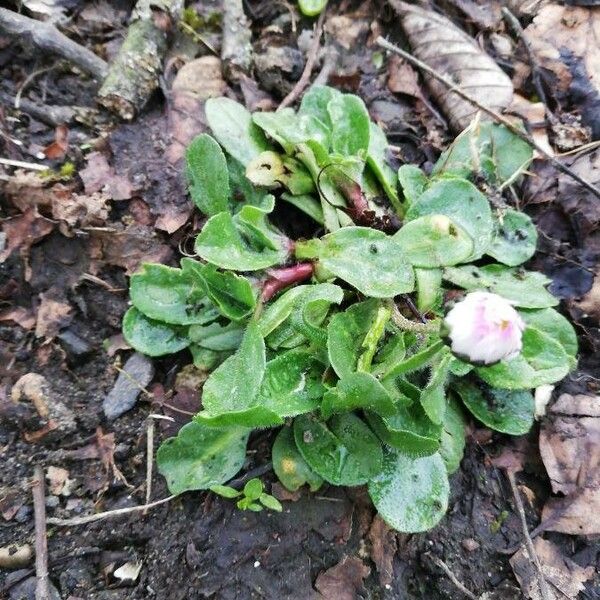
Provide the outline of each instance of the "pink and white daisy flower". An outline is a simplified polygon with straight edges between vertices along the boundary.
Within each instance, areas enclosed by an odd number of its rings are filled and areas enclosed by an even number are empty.
[[[514,358],[522,349],[522,334],[526,324],[506,298],[489,292],[477,291],[468,294],[448,312],[444,320],[453,353],[472,363],[489,365],[504,359]]]

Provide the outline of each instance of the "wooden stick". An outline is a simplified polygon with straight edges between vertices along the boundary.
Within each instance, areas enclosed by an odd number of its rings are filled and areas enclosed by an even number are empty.
[[[147,442],[146,481],[146,493],[145,500],[147,506],[150,502],[152,489],[153,457],[154,453],[154,433],[155,425],[153,416],[149,415],[147,423]],[[147,509],[146,509],[143,514],[147,514]]]
[[[552,600],[540,561],[534,546],[529,532],[523,505],[517,485],[515,475],[513,471],[506,469],[506,473],[509,480],[515,503],[520,519],[526,546],[529,557],[535,566],[538,574],[538,581],[542,599],[545,600]]]
[[[478,600],[476,595],[474,594],[465,587],[452,572],[443,560],[430,553],[427,553],[427,556],[445,573],[455,586],[459,590],[466,596],[471,600]]]
[[[127,514],[138,512],[144,512],[150,509],[168,502],[169,502],[178,496],[173,495],[144,505],[111,510],[82,517],[77,517],[70,519],[48,518],[46,523],[61,526],[75,526],[87,524],[93,522]]]
[[[44,470],[41,465],[36,465],[34,469],[34,474],[32,491],[34,507],[35,537],[35,555],[36,589],[35,596],[36,600],[50,600],[49,580],[48,569],[48,556],[46,522],[45,491]]]
[[[98,102],[125,120],[131,120],[144,106],[152,94],[159,86],[159,77],[162,71],[162,61],[167,48],[167,36],[173,22],[179,22],[182,6],[182,0],[163,0],[159,5],[163,10],[155,10],[152,0],[138,0],[132,14],[126,37],[116,57],[112,63],[102,86],[98,93]]]
[[[326,12],[325,8],[319,16],[315,29],[312,42],[307,57],[305,66],[301,76],[293,88],[286,96],[279,105],[279,109],[286,107],[290,105],[297,100],[309,83],[312,72],[317,60]]]
[[[0,32],[13,37],[28,38],[39,48],[61,56],[78,66],[99,80],[103,79],[106,74],[108,67],[107,63],[88,49],[71,40],[51,24],[26,17],[5,8],[0,8]]]
[[[476,99],[456,85],[445,76],[428,65],[402,49],[379,36],[376,41],[377,45],[389,51],[396,53],[432,77],[443,83],[446,87],[508,129],[515,135],[524,141],[528,144],[560,171],[566,174],[590,191],[600,200],[600,190],[588,181],[582,178],[575,172],[552,156],[529,135],[517,127],[508,119],[478,102]]]

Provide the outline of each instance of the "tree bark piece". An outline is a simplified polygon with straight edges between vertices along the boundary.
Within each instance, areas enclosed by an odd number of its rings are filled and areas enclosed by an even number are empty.
[[[98,94],[99,103],[125,120],[131,120],[144,106],[158,86],[162,68],[163,57],[167,49],[167,37],[173,22],[179,20],[182,10],[183,0],[138,0],[133,12],[126,37],[116,57],[110,66],[107,76]]]
[[[65,58],[99,80],[103,79],[106,74],[108,66],[106,62],[89,50],[70,39],[51,24],[36,20],[19,14],[5,8],[0,8],[0,33],[15,37],[28,39],[40,49],[51,52]]]
[[[467,91],[482,105],[496,112],[501,112],[512,102],[513,87],[510,79],[486,53],[482,51],[473,39],[444,16],[417,6],[398,0],[390,0],[391,5],[401,18],[403,28],[409,40],[414,55],[440,73],[447,76],[462,89]],[[452,91],[448,91],[447,86],[426,75],[427,85],[449,119],[453,129],[460,131],[468,125],[477,111],[473,105]]]
[[[223,35],[221,53],[225,77],[230,81],[237,82],[240,73],[248,73],[252,63],[251,29],[249,21],[244,12],[242,0],[222,0],[223,20]]]

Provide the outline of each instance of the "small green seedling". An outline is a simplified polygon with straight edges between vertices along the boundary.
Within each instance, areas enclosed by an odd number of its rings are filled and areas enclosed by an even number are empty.
[[[253,478],[246,483],[242,491],[239,491],[232,487],[224,485],[214,485],[210,487],[210,490],[223,497],[230,499],[239,498],[236,504],[240,510],[250,510],[255,512],[259,512],[265,508],[279,512],[283,509],[281,503],[274,497],[264,492],[264,487],[262,481],[257,478]]]

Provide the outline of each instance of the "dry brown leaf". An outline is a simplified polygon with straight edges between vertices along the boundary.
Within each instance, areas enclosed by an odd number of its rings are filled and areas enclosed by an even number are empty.
[[[92,260],[90,272],[95,275],[104,263],[125,268],[128,274],[135,272],[142,262],[154,262],[167,263],[174,251],[168,246],[161,243],[155,231],[149,227],[135,224],[118,230],[96,229],[90,230],[91,246],[90,252]]]
[[[39,209],[50,208],[55,197],[63,198],[69,196],[71,192],[71,187],[61,183],[58,183],[49,188],[48,181],[40,177],[36,172],[32,171],[16,170],[13,175],[8,177],[4,183],[3,188],[4,195],[8,202],[23,212],[30,208],[35,207]]]
[[[554,418],[545,422],[540,435],[540,451],[552,484],[553,491],[566,494],[565,498],[550,498],[544,507],[542,516],[543,526],[546,530],[572,534],[591,535],[600,533],[600,519],[589,517],[600,513],[600,397],[595,397],[582,395],[573,396],[564,393],[551,408]]]
[[[576,535],[595,535],[600,534],[600,520],[598,516],[600,512],[600,488],[592,488],[586,487],[565,498],[552,498],[547,501],[542,512],[542,525],[544,530]]]
[[[554,86],[557,91],[566,92],[570,89],[580,100],[579,106],[586,122],[593,127],[595,136],[600,132],[600,121],[597,112],[600,90],[600,46],[598,42],[600,35],[600,13],[597,9],[591,8],[549,4],[541,9],[533,21],[525,30],[525,34],[542,67],[555,76]]]
[[[512,103],[513,87],[509,78],[487,54],[483,52],[474,40],[445,17],[435,12],[397,0],[389,0],[401,18],[403,28],[409,40],[414,55],[435,70],[453,80],[453,82],[476,99],[480,104],[490,109],[500,112]],[[432,94],[437,100],[455,130],[462,130],[470,123],[477,111],[471,104],[449,91],[444,84],[428,76],[424,76]]]
[[[58,334],[59,330],[69,324],[72,318],[71,307],[68,303],[63,302],[52,297],[54,293],[50,292],[40,294],[40,304],[37,311],[37,316],[35,334],[38,338],[52,339]]]
[[[370,30],[368,20],[358,18],[348,15],[334,15],[326,19],[324,27],[325,32],[331,36],[340,46],[349,51],[360,43],[364,43]]]
[[[0,311],[0,322],[12,322],[27,330],[32,329],[36,323],[36,318],[32,311],[23,307],[17,307],[19,306]]]
[[[391,584],[393,577],[393,559],[397,549],[397,541],[396,534],[377,514],[372,522],[371,526],[368,533],[368,538],[371,544],[371,557],[376,566],[379,577],[380,585],[385,586]]]
[[[56,160],[64,158],[68,149],[69,128],[64,124],[62,125],[58,125],[55,130],[55,140],[48,147],[44,148],[43,152],[47,159]]]
[[[583,485],[589,487],[600,486],[600,398],[582,395],[574,397],[564,393],[550,410],[555,418],[546,420],[542,427],[539,442],[541,455],[552,485],[553,492],[568,495]],[[597,479],[591,482],[581,481],[587,476]]]
[[[215,56],[204,56],[185,64],[178,72],[173,83],[170,121],[172,142],[166,153],[167,160],[172,164],[177,163],[183,157],[186,147],[195,136],[205,131],[207,126],[204,111],[205,101],[209,98],[223,95],[227,87],[221,72],[221,61]]]
[[[471,0],[450,0],[456,7],[463,12],[466,17],[481,28],[486,29],[496,29],[502,20],[501,7],[499,3],[482,1],[478,2]]]
[[[108,197],[104,193],[97,192],[89,194],[72,194],[68,197],[63,199],[53,198],[52,205],[52,215],[54,219],[62,221],[70,227],[100,226],[104,224],[108,218],[109,214]]]
[[[359,558],[345,556],[338,564],[319,575],[316,580],[315,586],[325,600],[356,600],[360,592],[363,591],[363,580],[370,574],[370,570]]]
[[[535,550],[540,562],[551,598],[547,600],[574,600],[584,588],[583,583],[591,578],[594,574],[595,570],[593,566],[583,568],[567,557],[563,556],[558,546],[538,536],[534,542]],[[510,560],[510,564],[522,590],[524,595],[532,600],[543,600],[539,585],[539,581],[537,569],[529,557],[527,550],[523,546]]]
[[[35,207],[28,209],[21,215],[0,222],[2,230],[6,237],[6,243],[4,249],[0,246],[0,263],[4,262],[15,250],[19,249],[22,254],[27,253],[32,245],[46,236],[53,230],[54,226],[53,222],[40,215]]]
[[[93,194],[97,192],[103,192],[109,198],[117,201],[131,199],[133,192],[133,186],[126,175],[118,175],[115,171],[114,167],[110,165],[104,154],[100,152],[92,152],[87,157],[87,166],[79,172],[79,174],[84,184],[86,194]]]
[[[418,75],[411,65],[399,56],[393,55],[389,57],[387,68],[388,72],[388,89],[393,92],[407,95],[418,98],[421,98],[421,90],[418,81]]]
[[[545,124],[546,116],[546,110],[545,105],[541,102],[533,103],[522,96],[515,93],[511,104],[508,108],[509,113],[518,115],[526,122],[533,138],[549,155],[554,156],[554,151],[549,142]],[[539,159],[539,153],[534,150],[534,157]]]
[[[596,197],[570,177],[561,173],[558,180],[559,202],[565,213],[570,215],[577,227],[579,234],[585,237],[592,231],[600,227],[600,203]],[[600,184],[600,150],[596,149],[574,159],[569,166],[576,173],[597,186]]]
[[[600,275],[596,275],[594,278],[593,284],[591,288],[580,301],[573,302],[582,312],[584,317],[591,317],[600,323]]]

